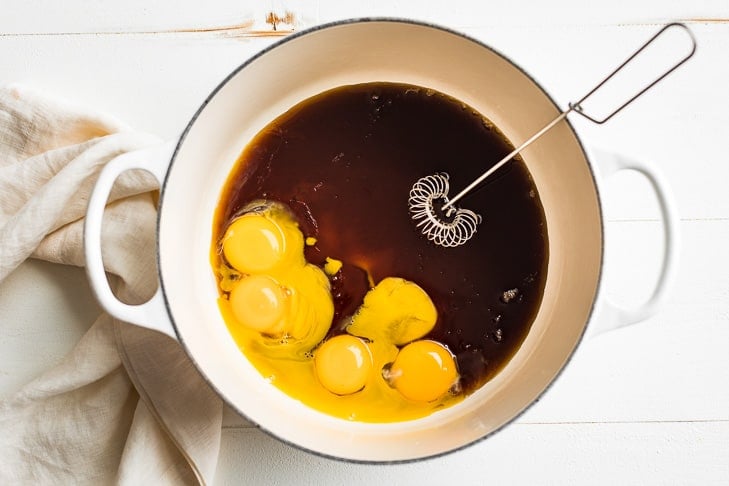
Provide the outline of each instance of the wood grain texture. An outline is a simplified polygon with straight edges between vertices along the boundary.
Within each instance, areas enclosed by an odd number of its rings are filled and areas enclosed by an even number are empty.
[[[263,32],[273,28],[266,20],[269,13],[282,17],[292,13],[293,23],[283,26],[283,31],[349,18],[380,16],[405,17],[452,26],[461,29],[475,26],[569,25],[624,25],[661,24],[671,20],[683,20],[700,23],[723,23],[729,16],[725,0],[706,0],[691,2],[672,0],[657,2],[649,0],[617,0],[610,2],[587,3],[577,0],[557,0],[550,2],[519,2],[515,3],[477,2],[470,0],[453,0],[446,3],[438,0],[363,0],[356,2],[343,2],[335,0],[270,0],[248,1],[218,0],[208,3],[191,0],[164,0],[153,2],[134,0],[123,2],[81,0],[65,3],[48,0],[3,0],[3,14],[0,18],[0,32],[7,34],[35,35],[40,34],[121,33],[161,33],[173,31],[217,31],[224,35],[225,30]]]

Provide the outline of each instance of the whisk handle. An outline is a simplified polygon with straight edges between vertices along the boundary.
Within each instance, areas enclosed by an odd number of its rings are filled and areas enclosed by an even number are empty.
[[[682,23],[669,23],[663,27],[635,52],[585,95],[576,102],[570,103],[566,110],[520,145],[476,179],[443,206],[444,210],[452,206],[471,191],[488,177],[565,118],[572,110],[595,123],[602,124],[606,122],[663,79],[693,56],[696,50],[696,40],[690,29]],[[649,46],[670,29],[681,29],[687,33],[690,41],[690,51],[672,66],[603,118],[596,118],[586,113],[581,105],[597,92],[611,79],[633,61]]]
[[[663,79],[687,61],[694,55],[697,46],[695,37],[692,32],[685,24],[674,22],[664,26],[620,65],[586,94],[576,102],[569,104],[570,109],[597,124],[602,124],[606,122]],[[645,86],[611,112],[601,118],[594,117],[585,113],[582,104],[597,92],[616,75],[632,62],[647,48],[653,43],[670,30],[675,30],[677,29],[683,30],[687,34],[689,42],[690,49],[687,54],[679,59],[670,67],[651,82]]]

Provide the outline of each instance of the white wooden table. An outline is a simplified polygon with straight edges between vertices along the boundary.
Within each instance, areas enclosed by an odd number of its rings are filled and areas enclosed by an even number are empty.
[[[680,20],[689,24],[698,38],[699,50],[690,63],[613,121],[599,128],[579,119],[574,123],[585,142],[658,162],[673,187],[681,216],[682,247],[676,284],[663,311],[648,321],[585,341],[561,378],[539,402],[513,424],[487,440],[443,458],[398,466],[353,465],[316,457],[284,445],[256,430],[232,413],[226,415],[216,484],[448,484],[524,484],[729,484],[729,230],[729,3],[725,0],[694,2],[611,2],[598,6],[577,0],[517,4],[476,1],[368,0],[351,5],[335,0],[232,1],[202,2],[171,0],[110,2],[1,0],[0,7],[0,83],[21,82],[113,114],[140,129],[173,139],[208,93],[234,67],[290,30],[347,17],[386,15],[415,18],[443,24],[473,36],[501,51],[539,80],[563,107],[667,21]],[[0,395],[8,394],[56,362],[73,346],[99,313],[81,270],[28,260],[0,285]],[[614,299],[629,304],[644,300],[653,285],[662,254],[661,227],[656,204],[645,180],[623,173],[609,182],[606,197],[608,260],[604,284]],[[275,33],[266,21],[269,12],[279,16]]]

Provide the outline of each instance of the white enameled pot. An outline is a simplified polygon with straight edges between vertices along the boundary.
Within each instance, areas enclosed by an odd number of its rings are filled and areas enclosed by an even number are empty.
[[[559,114],[560,109],[535,81],[501,54],[474,40],[447,29],[403,20],[370,19],[329,24],[290,36],[248,60],[223,81],[203,104],[177,142],[115,159],[102,171],[89,204],[85,234],[88,271],[92,286],[104,309],[119,319],[164,332],[179,341],[197,367],[222,398],[242,415],[283,441],[326,456],[368,462],[413,460],[453,451],[485,437],[517,417],[545,391],[567,363],[596,311],[600,309],[600,329],[614,328],[646,318],[658,309],[673,274],[677,251],[676,217],[666,184],[651,166],[603,152],[588,155],[570,124],[563,121],[522,154],[535,182],[546,214],[550,256],[544,298],[530,333],[512,360],[494,379],[457,405],[418,420],[385,424],[356,423],[328,416],[299,403],[265,381],[242,354],[228,332],[217,306],[217,289],[209,258],[213,214],[224,183],[241,151],[260,129],[300,101],[333,87],[372,81],[402,82],[429,87],[459,99],[489,118],[515,143],[526,139]],[[652,297],[637,309],[622,309],[608,302],[599,292],[605,244],[599,186],[605,176],[625,168],[643,172],[654,188],[664,220],[666,249],[662,270]],[[124,171],[136,168],[148,169],[161,183],[157,237],[159,290],[149,302],[136,306],[123,304],[110,292],[101,261],[100,231],[103,208],[114,180]]]

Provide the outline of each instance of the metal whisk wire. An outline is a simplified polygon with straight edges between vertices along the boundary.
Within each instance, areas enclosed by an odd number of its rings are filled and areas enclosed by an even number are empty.
[[[486,171],[450,200],[448,196],[449,186],[448,182],[449,176],[444,172],[423,177],[416,181],[409,194],[408,205],[412,220],[417,222],[417,226],[428,239],[437,245],[444,247],[456,247],[462,245],[475,234],[482,219],[480,215],[468,209],[457,208],[453,205],[501,167],[567,117],[569,113],[574,112],[597,124],[602,124],[614,116],[692,57],[696,50],[696,40],[690,29],[682,23],[671,23],[664,26],[627,59],[578,101],[569,104],[567,109]],[[691,50],[668,69],[603,118],[596,118],[583,112],[582,104],[634,59],[667,30],[674,27],[682,29],[687,33],[691,43]],[[440,211],[436,210],[435,202],[441,202]]]
[[[453,247],[460,246],[472,237],[481,221],[481,216],[467,209],[445,211],[446,218],[440,217],[436,214],[435,203],[439,199],[447,202],[447,196],[449,188],[448,180],[449,176],[445,173],[439,173],[421,178],[413,186],[410,192],[408,202],[413,220],[418,221],[417,225],[429,240],[440,246],[447,247]],[[455,213],[452,219],[447,218]]]

